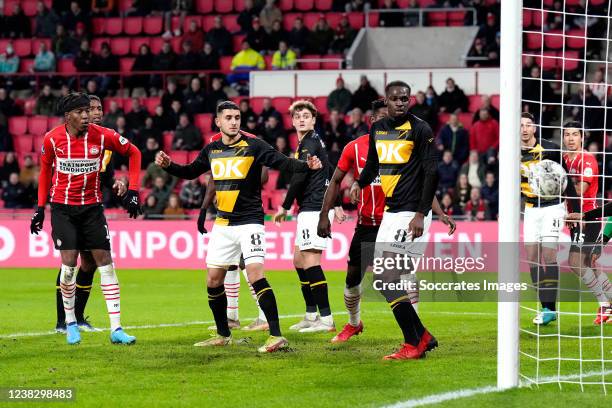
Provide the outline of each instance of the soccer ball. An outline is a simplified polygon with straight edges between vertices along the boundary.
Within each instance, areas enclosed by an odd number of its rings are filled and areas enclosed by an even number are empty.
[[[563,167],[558,163],[551,160],[543,160],[531,166],[530,167],[528,181],[532,192],[542,198],[551,198],[558,197],[565,191],[567,184],[567,174]]]

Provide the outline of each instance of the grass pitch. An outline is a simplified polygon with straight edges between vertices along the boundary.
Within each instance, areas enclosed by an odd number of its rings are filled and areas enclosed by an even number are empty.
[[[54,286],[56,270],[5,269],[0,271],[2,290],[0,303],[0,387],[74,387],[78,406],[165,406],[230,407],[245,406],[374,407],[410,400],[405,406],[420,406],[418,399],[434,395],[428,402],[440,401],[439,394],[496,385],[496,303],[423,303],[419,308],[423,321],[440,342],[440,347],[420,361],[382,362],[382,356],[395,350],[401,342],[401,334],[386,303],[370,301],[362,303],[363,334],[346,344],[332,346],[329,334],[297,334],[287,330],[304,310],[295,272],[271,272],[268,276],[277,298],[282,327],[293,351],[262,356],[256,351],[268,334],[234,331],[235,338],[251,336],[250,344],[214,349],[192,347],[193,343],[208,338],[212,317],[206,301],[204,271],[119,271],[122,299],[122,322],[128,333],[138,337],[135,346],[110,345],[108,333],[83,333],[80,346],[67,346],[64,336],[50,333],[55,323]],[[573,406],[610,406],[610,397],[605,397],[602,385],[585,385],[584,390],[574,384],[552,385],[488,393],[442,402],[437,406]],[[97,275],[87,310],[93,325],[107,327],[108,321]],[[343,296],[344,273],[328,272],[332,311],[344,313]],[[596,340],[582,340],[582,359],[612,358],[612,344]],[[591,324],[592,318],[583,318],[579,329],[578,320],[562,317],[563,332],[597,336],[601,332]],[[245,326],[256,313],[255,305],[243,283],[240,298],[240,320]],[[557,337],[541,338],[539,350],[541,358],[556,357],[559,349]],[[575,357],[581,348],[578,339],[562,339],[563,357]],[[532,353],[539,352],[533,335],[521,333],[522,350]],[[539,372],[541,376],[557,375],[557,361],[541,363]],[[612,364],[583,363],[583,372],[611,371]],[[563,361],[560,375],[571,375],[581,372],[577,362]],[[535,375],[535,363],[522,357],[522,372]],[[522,312],[521,327],[532,329],[530,314]],[[339,330],[346,321],[346,314],[336,314],[336,323]],[[542,330],[539,334],[556,334],[555,324]],[[603,329],[606,336],[612,336],[612,323]],[[601,381],[601,374],[589,377],[583,381]],[[45,407],[70,404],[44,402]],[[595,309],[595,305],[583,305],[583,310]],[[607,373],[607,382],[612,381],[612,373]],[[35,406],[25,402],[18,406]]]

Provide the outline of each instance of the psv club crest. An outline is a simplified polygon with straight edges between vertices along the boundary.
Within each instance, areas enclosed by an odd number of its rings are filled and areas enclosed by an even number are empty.
[[[94,146],[89,149],[89,153],[92,155],[98,155],[100,151],[98,147],[96,146]]]

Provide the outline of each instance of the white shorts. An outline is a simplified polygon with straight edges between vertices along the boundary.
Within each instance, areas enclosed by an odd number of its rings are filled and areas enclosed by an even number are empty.
[[[207,267],[218,267],[225,268],[231,265],[238,265],[242,253],[246,265],[254,263],[264,263],[265,253],[265,232],[264,225],[258,224],[252,224],[229,226],[215,224],[209,236],[208,247],[206,259]]]
[[[299,213],[297,217],[297,224],[295,244],[300,250],[306,250],[311,249],[324,251],[331,239],[318,236],[317,230],[320,212],[314,211],[305,211]],[[328,214],[331,223],[333,224],[334,216],[334,210],[330,210]]]
[[[377,244],[375,249],[378,257],[381,251],[414,256],[422,256],[425,252],[427,244],[427,236],[432,220],[432,212],[430,211],[424,218],[424,225],[423,234],[413,241],[408,227],[416,212],[407,211],[394,213],[390,212],[384,212],[383,217],[376,239]]]
[[[523,225],[523,240],[526,244],[533,243],[544,243],[553,244],[554,248],[558,242],[564,225],[564,218],[566,214],[566,208],[564,203],[543,207],[525,207]]]

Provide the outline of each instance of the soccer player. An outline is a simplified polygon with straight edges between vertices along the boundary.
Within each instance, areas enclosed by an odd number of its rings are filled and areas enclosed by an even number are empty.
[[[428,124],[408,112],[410,97],[410,86],[401,81],[392,81],[385,88],[385,98],[389,116],[374,123],[370,129],[369,146],[367,160],[358,180],[352,185],[350,193],[353,201],[358,201],[362,191],[380,175],[381,186],[385,194],[386,207],[376,238],[376,243],[390,243],[385,246],[385,254],[408,254],[412,256],[422,256],[424,249],[424,236],[427,232],[431,222],[431,208],[438,182],[437,164],[438,156],[433,133]],[[437,342],[424,326],[411,303],[405,290],[394,289],[390,285],[383,288],[382,292],[390,306],[404,337],[404,343],[398,351],[383,358],[388,360],[399,359],[417,359],[423,357],[426,352],[437,346]],[[403,272],[397,268],[391,268],[383,273],[383,284],[396,284],[401,282]]]
[[[265,313],[270,329],[270,337],[258,351],[262,353],[273,352],[287,347],[288,343],[281,333],[275,296],[264,275],[265,244],[264,215],[261,197],[261,167],[266,166],[283,171],[304,172],[321,168],[321,163],[316,156],[308,156],[306,162],[288,158],[265,142],[256,138],[246,137],[240,132],[241,113],[237,105],[229,100],[217,105],[215,123],[221,130],[222,138],[207,145],[193,162],[187,165],[179,165],[171,161],[168,155],[161,151],[156,155],[156,163],[170,174],[183,179],[193,179],[210,170],[215,181],[218,215],[210,236],[206,261],[208,269],[207,280],[208,301],[217,327],[217,336],[195,344],[195,346],[225,346],[233,342],[227,319],[227,299],[224,287],[224,279],[228,266],[238,264],[241,253],[244,257],[248,278],[257,295],[259,304]]]
[[[113,130],[89,123],[90,99],[85,93],[70,93],[59,101],[59,110],[64,113],[65,123],[49,131],[44,137],[41,155],[41,169],[38,194],[38,207],[31,221],[30,231],[35,234],[42,230],[45,214],[43,210],[50,194],[52,235],[55,246],[60,252],[62,261],[60,283],[66,319],[67,344],[78,344],[81,339],[75,313],[75,300],[78,251],[89,250],[101,276],[101,286],[106,302],[110,320],[112,343],[133,344],[136,338],[125,333],[120,325],[120,297],[119,286],[110,251],[110,237],[101,201],[100,182],[100,172],[105,150],[111,150],[129,157],[129,189],[126,194],[129,217],[136,218],[141,212],[137,190],[140,168],[141,154],[137,148]],[[55,171],[52,177],[54,163]]]
[[[350,246],[347,263],[346,285],[344,291],[344,302],[349,315],[349,321],[340,332],[330,342],[335,343],[346,342],[352,337],[359,334],[363,331],[363,324],[360,318],[361,283],[367,267],[371,266],[374,254],[372,245],[376,239],[382,219],[385,203],[385,196],[380,183],[380,177],[377,177],[371,185],[361,191],[358,203],[358,220]],[[365,134],[345,146],[324,197],[323,206],[319,217],[318,234],[323,237],[331,237],[331,225],[327,216],[334,203],[344,177],[351,169],[354,179],[358,178],[365,164],[369,147],[369,134]],[[372,102],[372,123],[387,117],[387,108],[383,99]],[[453,234],[456,227],[454,220],[442,211],[436,198],[434,197],[433,210],[449,228],[449,235]],[[414,292],[409,293],[411,303],[416,310],[418,299],[418,286]]]
[[[521,150],[521,191],[525,206],[523,228],[523,234],[527,260],[530,266],[531,278],[537,290],[542,309],[537,314],[532,323],[545,326],[556,319],[556,300],[559,277],[559,268],[556,260],[559,237],[562,231],[566,210],[562,197],[541,197],[532,191],[529,185],[528,179],[531,166],[542,160],[551,160],[565,166],[559,146],[545,139],[537,140],[536,135],[536,127],[534,117],[529,113],[522,113],[520,126]],[[577,197],[572,180],[568,177],[568,183],[565,193],[570,197]],[[568,200],[572,209],[575,205],[574,200]]]
[[[80,251],[80,264],[76,279],[75,304],[75,314],[78,326],[81,331],[101,331],[91,325],[84,315],[84,311],[89,297],[92,286],[95,271],[97,268],[95,261],[89,251]],[[100,173],[100,181],[101,185],[111,188],[119,196],[123,196],[127,190],[127,186],[119,180],[113,181],[113,170],[110,160],[113,152],[109,150],[105,150]],[[61,266],[56,279],[56,305],[57,315],[56,332],[61,333],[66,333],[66,327],[64,307],[60,285]],[[103,108],[100,98],[94,95],[89,95],[90,103],[90,122],[100,126],[103,116]]]
[[[295,330],[303,333],[310,332],[335,332],[336,330],[329,303],[327,282],[321,266],[322,251],[328,246],[329,238],[320,237],[317,233],[317,226],[325,192],[332,170],[323,141],[314,130],[318,110],[310,101],[298,100],[291,105],[289,109],[294,127],[298,135],[299,143],[295,154],[296,158],[304,160],[308,155],[318,156],[323,166],[320,170],[310,173],[295,173],[292,177],[285,199],[274,218],[277,224],[285,220],[287,213],[296,198],[299,208],[298,212],[294,256],[294,264],[300,280],[301,288],[306,307],[306,313],[303,320],[291,326],[289,330]],[[337,205],[334,211],[336,220],[341,223],[344,219],[344,215],[341,207]],[[330,211],[328,216],[333,216]],[[317,316],[317,308],[320,316]]]

